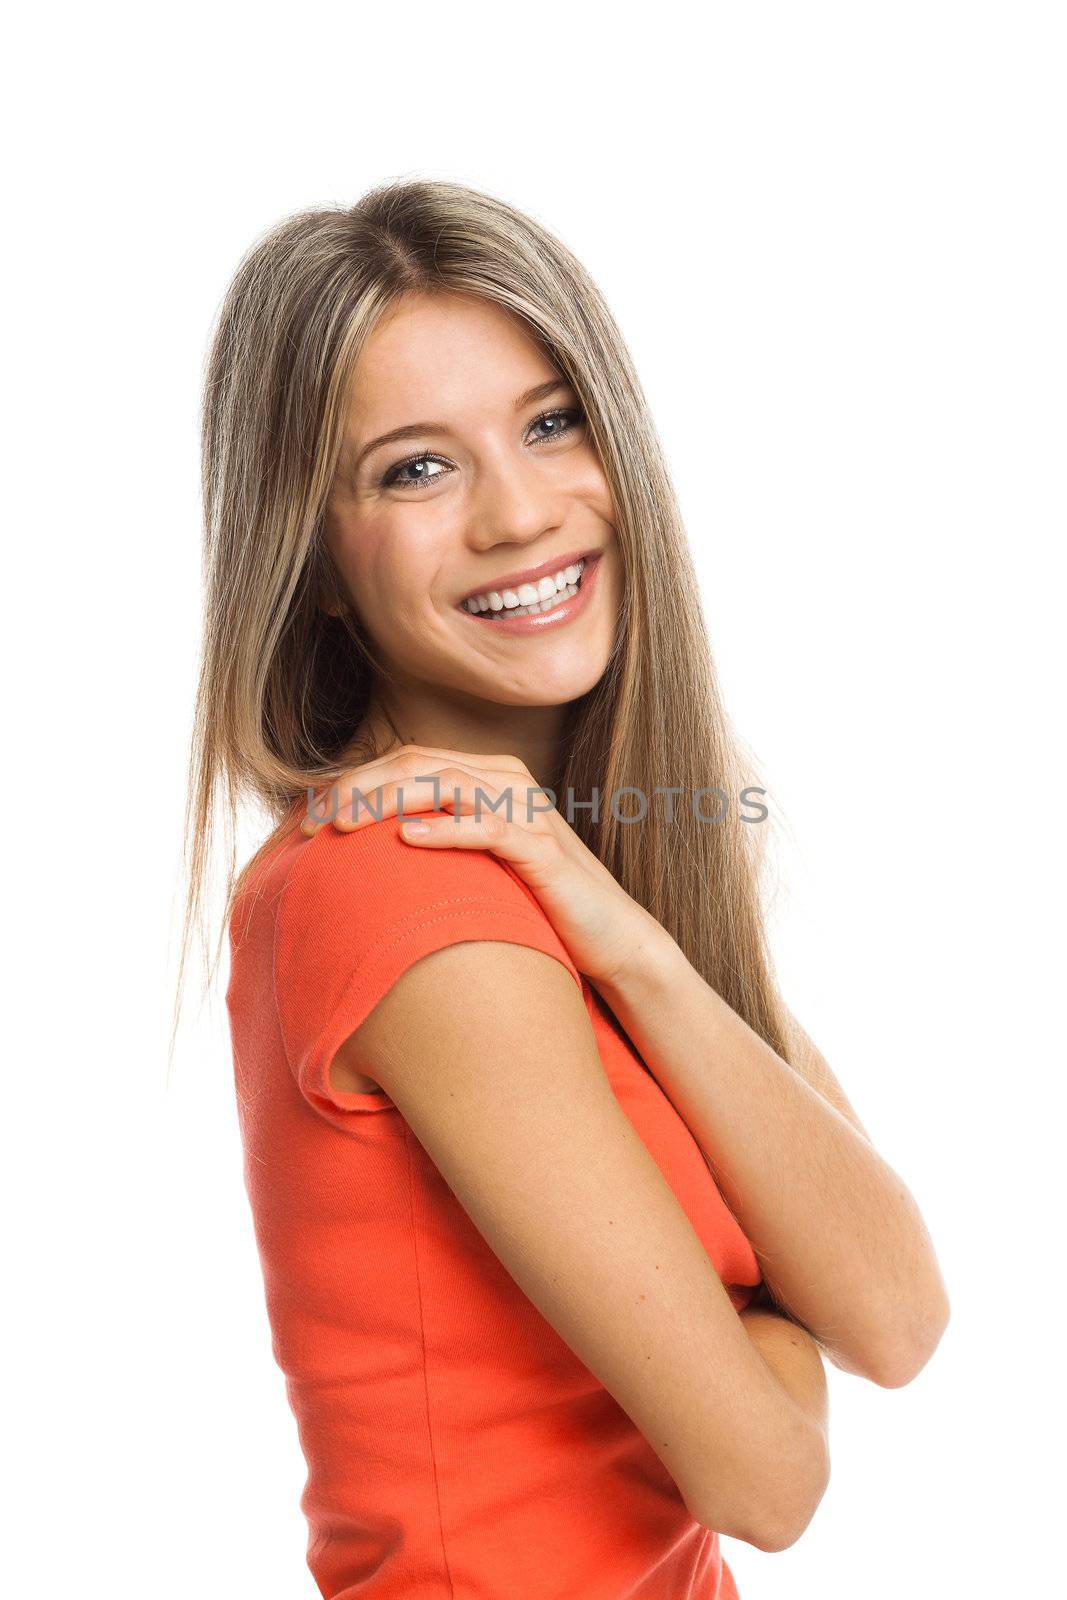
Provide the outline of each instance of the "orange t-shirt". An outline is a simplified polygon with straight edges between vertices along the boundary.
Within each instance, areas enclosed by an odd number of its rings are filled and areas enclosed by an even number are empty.
[[[227,993],[244,1164],[272,1336],[308,1471],[300,1504],[310,1527],[306,1560],[324,1598],[338,1600],[736,1600],[717,1534],[693,1520],[674,1481],[635,1424],[528,1299],[481,1236],[386,1093],[334,1093],[327,1078],[337,1048],[406,969],[431,950],[481,938],[529,945],[559,959],[580,987],[610,1087],[686,1212],[736,1309],[746,1306],[760,1278],[758,1263],[690,1132],[594,990],[578,971],[532,891],[508,865],[486,851],[409,846],[389,816],[347,835],[325,826],[310,840],[291,834],[261,860],[236,903],[230,925],[231,969]]]

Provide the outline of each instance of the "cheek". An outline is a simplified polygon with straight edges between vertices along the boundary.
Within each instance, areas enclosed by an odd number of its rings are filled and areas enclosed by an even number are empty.
[[[572,486],[574,494],[579,498],[604,522],[615,523],[615,510],[609,484],[599,461],[595,456],[589,456],[575,476]]]
[[[393,634],[423,626],[429,601],[434,567],[421,559],[418,541],[403,538],[398,529],[379,526],[361,531],[358,548],[349,550],[348,580],[357,611],[375,633]]]

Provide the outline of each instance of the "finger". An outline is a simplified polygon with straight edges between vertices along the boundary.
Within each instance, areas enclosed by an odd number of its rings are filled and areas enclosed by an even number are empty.
[[[495,814],[477,819],[472,815],[460,814],[444,817],[427,817],[404,820],[397,832],[404,841],[423,848],[452,848],[486,850],[513,865],[521,873],[533,873],[545,863],[553,844],[548,836]]]
[[[443,780],[443,772],[459,769],[471,776],[491,783],[496,779],[516,775],[527,781],[520,784],[515,799],[526,810],[525,791],[534,781],[522,762],[508,755],[492,756],[467,755],[426,747],[407,746],[345,771],[313,802],[301,824],[301,832],[309,836],[325,823],[332,823],[344,829],[354,817],[356,799],[353,790],[375,801],[380,791],[390,793],[390,786],[406,782],[410,785],[436,775]],[[434,767],[433,756],[449,758],[453,764],[451,768]],[[361,820],[375,819],[359,801]],[[500,768],[491,763],[502,762]]]
[[[420,764],[384,760],[351,770],[332,783],[329,791],[330,805],[318,801],[301,823],[301,832],[310,835],[329,822],[342,827],[350,825],[358,804],[360,820],[375,820],[375,812],[387,801],[391,811],[398,787],[405,786],[405,795],[411,795],[413,803],[422,803],[415,787],[419,779],[432,779],[432,772],[415,774],[414,768]],[[432,785],[428,785],[426,792],[432,798]],[[382,815],[389,814],[388,810],[382,810]]]
[[[300,833],[310,836],[334,817],[339,803],[339,795],[336,783],[314,793],[309,800],[305,790],[305,814],[300,823]]]
[[[507,753],[487,755],[471,752],[409,744],[390,751],[372,760],[347,769],[341,774],[338,781],[344,786],[363,776],[373,773],[376,777],[380,772],[396,768],[414,773],[443,764],[458,763],[474,771],[480,770],[524,774],[531,783],[532,778],[521,761]]]
[[[366,795],[389,779],[397,780],[409,772],[413,777],[417,768],[425,763],[411,759],[409,746],[403,751],[392,751],[374,759],[346,769],[307,806],[306,813],[300,824],[300,831],[309,836],[316,832],[320,826],[337,821],[341,814],[351,814],[355,789]]]
[[[525,770],[524,764],[514,755],[504,752],[490,754],[410,744],[391,754],[397,755],[409,753],[417,757],[425,757],[438,758],[448,763],[455,760],[472,765],[485,764],[488,768],[512,771]]]
[[[453,766],[445,767],[422,778],[403,775],[388,783],[378,782],[372,795],[367,795],[365,790],[348,805],[343,805],[334,821],[335,828],[344,832],[354,831],[363,825],[403,812],[443,810],[479,812],[498,804],[507,809],[507,797],[488,777]]]

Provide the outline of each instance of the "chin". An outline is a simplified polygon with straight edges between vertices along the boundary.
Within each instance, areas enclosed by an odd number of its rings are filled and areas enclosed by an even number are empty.
[[[529,708],[566,705],[584,696],[599,682],[607,668],[608,660],[606,654],[602,660],[591,661],[580,669],[561,672],[547,676],[542,672],[528,676],[514,672],[509,681],[487,680],[476,686],[468,682],[466,689],[495,704]]]

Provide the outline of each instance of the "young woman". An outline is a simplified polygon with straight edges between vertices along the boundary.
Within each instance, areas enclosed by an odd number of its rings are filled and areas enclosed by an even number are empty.
[[[203,429],[208,595],[190,794],[193,850],[186,933],[201,899],[215,793],[259,798],[273,823],[267,840],[231,883],[229,1013],[245,1166],[273,1338],[307,1464],[308,1564],[324,1596],[657,1600],[736,1595],[718,1534],[774,1552],[800,1537],[829,1479],[824,1354],[842,1368],[888,1387],[907,1383],[935,1349],[949,1313],[935,1253],[911,1195],[877,1153],[825,1061],[778,996],[765,943],[758,890],[759,805],[720,704],[690,557],[664,460],[624,343],[598,291],[575,258],[537,223],[494,198],[448,182],[382,185],[351,208],[307,210],[256,243],[230,285],[209,356]]]

